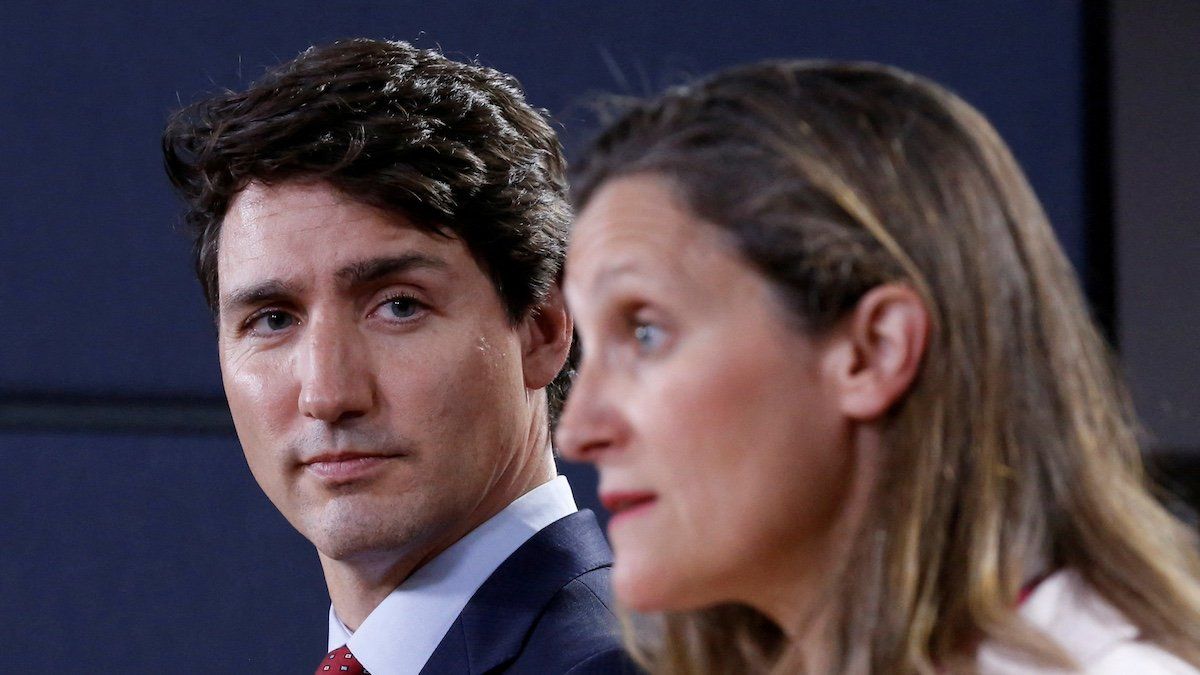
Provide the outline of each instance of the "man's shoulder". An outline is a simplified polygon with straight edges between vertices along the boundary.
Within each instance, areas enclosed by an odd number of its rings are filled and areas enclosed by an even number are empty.
[[[586,572],[562,587],[535,622],[524,647],[508,672],[570,673],[575,675],[636,672],[621,645],[619,624],[611,605],[611,569],[606,566]]]
[[[620,645],[619,624],[611,606],[610,580],[612,553],[591,511],[579,511],[548,525],[523,544],[485,581],[464,609],[454,627],[427,666],[426,672],[436,672],[429,667],[449,668],[453,661],[465,660],[470,666],[461,671],[474,673],[495,670],[516,673],[632,673]]]

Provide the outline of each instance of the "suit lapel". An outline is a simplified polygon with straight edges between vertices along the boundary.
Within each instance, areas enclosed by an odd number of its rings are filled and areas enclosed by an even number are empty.
[[[543,609],[563,586],[588,571],[611,565],[612,554],[591,511],[582,510],[558,520],[535,534],[497,568],[473,596],[423,668],[421,673],[484,673],[512,661],[519,653],[525,638]]]

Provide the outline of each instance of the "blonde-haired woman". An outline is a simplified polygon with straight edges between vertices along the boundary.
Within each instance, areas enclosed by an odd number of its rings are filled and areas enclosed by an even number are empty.
[[[731,70],[636,106],[602,134],[577,171],[574,188],[580,212],[568,257],[565,288],[582,337],[583,359],[558,432],[561,452],[599,468],[601,498],[611,510],[617,598],[632,611],[632,649],[653,672],[953,673],[984,672],[1196,673],[1200,663],[1200,573],[1196,537],[1153,499],[1144,480],[1130,406],[1068,264],[1028,183],[1003,142],[979,112],[934,83],[892,68],[855,63],[769,62]]]

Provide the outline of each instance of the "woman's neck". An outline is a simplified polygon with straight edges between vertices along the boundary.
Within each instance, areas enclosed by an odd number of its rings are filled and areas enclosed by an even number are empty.
[[[843,500],[843,507],[820,541],[805,541],[795,547],[794,555],[781,554],[775,562],[760,561],[752,570],[759,582],[753,595],[745,601],[771,618],[782,630],[788,641],[788,650],[799,647],[807,672],[829,672],[832,666],[834,638],[840,614],[844,607],[839,580],[852,571],[847,569],[868,517],[882,454],[880,433],[875,427],[865,425],[852,430],[850,447],[855,463],[852,478]]]

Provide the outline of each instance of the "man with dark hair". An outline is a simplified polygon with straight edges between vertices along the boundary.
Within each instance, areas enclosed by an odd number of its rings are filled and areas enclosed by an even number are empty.
[[[444,673],[493,671],[552,673],[615,672],[625,667],[608,601],[611,554],[590,511],[577,511],[566,479],[556,475],[549,426],[561,402],[573,329],[559,287],[568,221],[562,151],[545,117],[526,103],[517,81],[496,71],[399,42],[356,40],[313,49],[271,71],[244,92],[225,92],[173,115],[162,138],[167,172],[188,205],[186,220],[194,229],[196,269],[216,321],[224,388],[250,469],[268,497],[317,550],[331,596],[329,653],[316,672]]]

